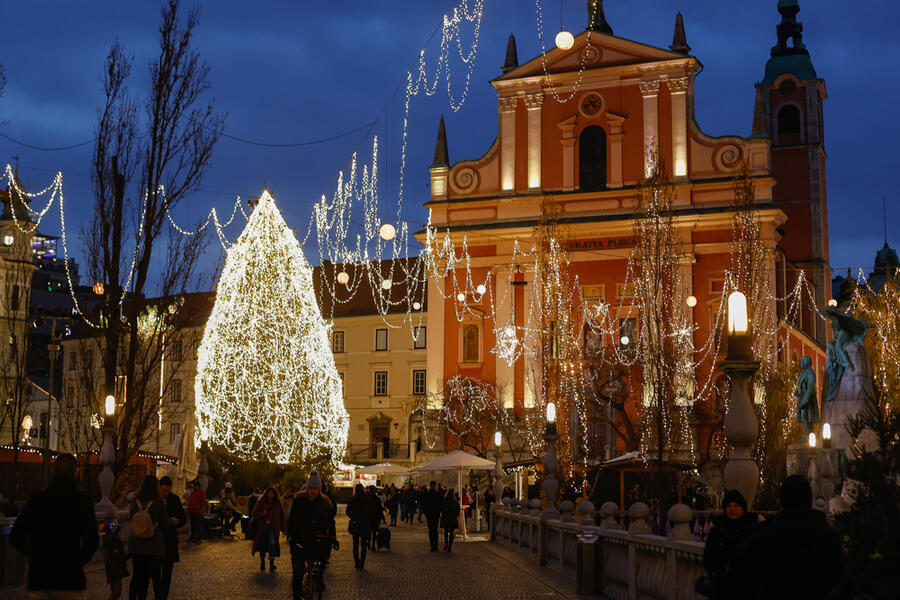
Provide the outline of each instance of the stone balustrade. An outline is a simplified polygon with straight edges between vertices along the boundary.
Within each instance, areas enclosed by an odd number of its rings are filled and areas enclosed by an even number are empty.
[[[551,568],[571,578],[575,578],[578,566],[579,536],[588,533],[598,536],[594,550],[600,554],[595,563],[599,566],[598,591],[603,597],[618,600],[700,600],[704,597],[694,592],[695,582],[705,571],[702,564],[704,543],[695,541],[690,529],[694,516],[688,506],[676,505],[668,513],[671,529],[667,537],[652,535],[648,526],[649,506],[637,502],[628,509],[629,522],[628,531],[623,530],[623,521],[617,520],[620,508],[613,502],[604,503],[596,513],[601,517],[601,525],[595,525],[593,504],[583,500],[576,510],[572,502],[560,503],[560,519],[544,519],[540,513],[519,508],[520,502],[508,498],[493,507],[491,539],[527,555],[537,563]]]

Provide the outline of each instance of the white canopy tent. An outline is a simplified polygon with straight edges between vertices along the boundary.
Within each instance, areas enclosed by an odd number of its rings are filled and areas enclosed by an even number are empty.
[[[406,475],[410,471],[406,468],[389,462],[381,463],[368,466],[358,469],[360,473],[374,474],[379,475]]]
[[[457,450],[411,468],[409,473],[416,473],[432,471],[456,470],[458,475],[457,492],[460,496],[460,503],[462,498],[462,471],[477,470],[494,470],[495,462],[461,450]],[[461,509],[461,520],[464,540],[468,538],[465,523],[464,514]]]

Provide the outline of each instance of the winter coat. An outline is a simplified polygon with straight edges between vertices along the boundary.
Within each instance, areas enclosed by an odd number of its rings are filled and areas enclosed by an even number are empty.
[[[724,515],[717,517],[714,521],[704,548],[703,563],[710,577],[714,582],[716,593],[715,598],[733,598],[737,596],[736,592],[730,589],[728,578],[738,547],[749,539],[755,532],[759,524],[758,514],[746,511],[739,519],[730,519]]]
[[[372,515],[371,504],[365,493],[361,496],[353,496],[347,504],[346,513],[356,531],[356,534],[365,537],[370,534],[372,527]]]
[[[460,513],[460,506],[458,501],[451,497],[449,497],[444,499],[441,510],[441,519],[440,526],[446,530],[456,530],[459,526],[458,518]]]
[[[165,544],[163,530],[173,528],[167,511],[165,500],[160,496],[147,503],[141,501],[141,505],[149,512],[152,521],[156,526],[153,536],[148,538],[139,538],[131,534],[128,541],[128,552],[130,556],[136,555],[157,556],[162,558],[165,554]],[[137,497],[130,502],[129,513],[133,517],[139,509]]]
[[[9,543],[29,559],[27,582],[28,590],[86,590],[86,582],[83,567],[91,558],[99,545],[99,536],[93,504],[86,494],[82,493],[74,479],[56,476],[48,488],[34,494],[25,505],[17,519],[9,536]]]
[[[380,525],[384,520],[384,509],[381,501],[376,494],[367,494],[367,498],[369,502],[370,520],[371,529],[378,529]]]
[[[294,500],[286,530],[292,553],[302,547],[304,554],[325,560],[330,556],[331,543],[336,537],[334,517],[334,505],[328,497],[320,493],[315,499],[311,499],[306,493],[297,496]],[[327,536],[327,540],[320,537]]]
[[[180,500],[176,494],[170,493],[166,499],[166,510],[170,519],[175,517],[178,521],[177,525],[163,529],[163,533],[165,549],[165,559],[171,562],[176,562],[180,561],[179,546],[178,529],[184,526],[187,520],[185,512]]]
[[[125,551],[124,545],[119,536],[107,534],[102,535],[102,544],[105,570],[108,584],[116,581],[120,581],[130,575],[127,567]]]
[[[267,525],[270,525],[274,536],[274,552],[270,553],[270,557],[280,556],[279,536],[285,531],[285,522],[283,510],[280,504],[272,502],[266,497],[262,497],[254,507],[253,516],[256,521],[256,529],[251,553],[268,553]]]
[[[201,489],[196,489],[191,492],[188,502],[187,513],[193,515],[202,515],[207,503],[207,498],[205,492]]]
[[[438,517],[441,513],[443,503],[443,499],[437,490],[428,489],[425,493],[421,505],[422,512],[428,517]]]
[[[842,552],[839,537],[827,524],[824,513],[811,509],[783,510],[759,527],[746,543],[739,546],[734,558],[729,585],[740,593],[734,599],[797,600],[827,598],[832,585],[839,579],[842,559]]]

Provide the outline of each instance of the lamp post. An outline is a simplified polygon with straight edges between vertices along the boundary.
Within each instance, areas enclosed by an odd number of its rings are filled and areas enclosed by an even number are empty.
[[[113,436],[115,429],[115,396],[107,395],[105,399],[105,413],[104,424],[102,428],[103,440],[99,459],[102,466],[98,479],[102,499],[96,504],[96,514],[104,514],[114,511],[114,506],[110,498],[110,494],[114,484],[115,478],[112,468],[115,458],[115,451],[113,445]]]
[[[494,435],[495,451],[494,485],[494,506],[499,507],[502,503],[502,493],[503,489],[501,480],[503,475],[501,459],[502,433],[498,431]]]
[[[758,425],[752,402],[749,383],[759,367],[759,362],[754,360],[749,323],[746,297],[741,292],[733,292],[728,299],[728,349],[725,361],[721,365],[721,370],[731,378],[731,398],[725,420],[725,433],[727,441],[734,449],[724,468],[724,474],[726,489],[738,489],[751,507],[754,503],[758,487],[759,469],[751,455],[751,449],[757,438]]]
[[[66,320],[66,318],[58,316],[52,316],[48,318],[51,324],[51,329],[50,340],[47,347],[49,355],[49,361],[50,365],[47,397],[47,415],[45,423],[42,463],[42,475],[43,487],[48,487],[50,480],[50,440],[52,409],[54,386],[55,360],[61,349],[59,342],[59,338],[56,334],[57,320]]]
[[[545,432],[543,437],[547,445],[543,463],[544,471],[543,488],[547,503],[542,515],[543,520],[559,518],[559,513],[556,507],[556,497],[559,486],[557,479],[558,464],[555,443],[558,438],[556,423],[556,405],[552,402],[548,402],[546,409],[546,422]]]
[[[207,458],[208,450],[208,432],[201,430],[201,439],[200,460],[198,466],[198,475],[197,479],[202,490],[206,492],[208,485],[208,462]]]

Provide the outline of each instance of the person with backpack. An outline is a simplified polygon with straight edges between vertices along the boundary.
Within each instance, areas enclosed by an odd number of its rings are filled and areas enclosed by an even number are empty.
[[[16,520],[9,537],[10,544],[28,558],[27,590],[38,597],[42,591],[47,591],[46,597],[53,597],[53,591],[62,591],[74,595],[86,589],[85,564],[90,561],[100,542],[93,504],[87,495],[80,491],[76,480],[77,462],[73,455],[66,453],[57,456],[53,469],[53,479],[47,488],[31,496]]]
[[[174,527],[166,509],[166,501],[161,497],[158,478],[149,474],[144,479],[139,491],[131,502],[129,511],[131,516],[132,530],[128,543],[128,553],[132,560],[133,575],[129,587],[129,597],[138,600],[146,600],[149,583],[153,582],[154,598],[165,598],[162,587],[162,566],[165,553],[164,529]]]

